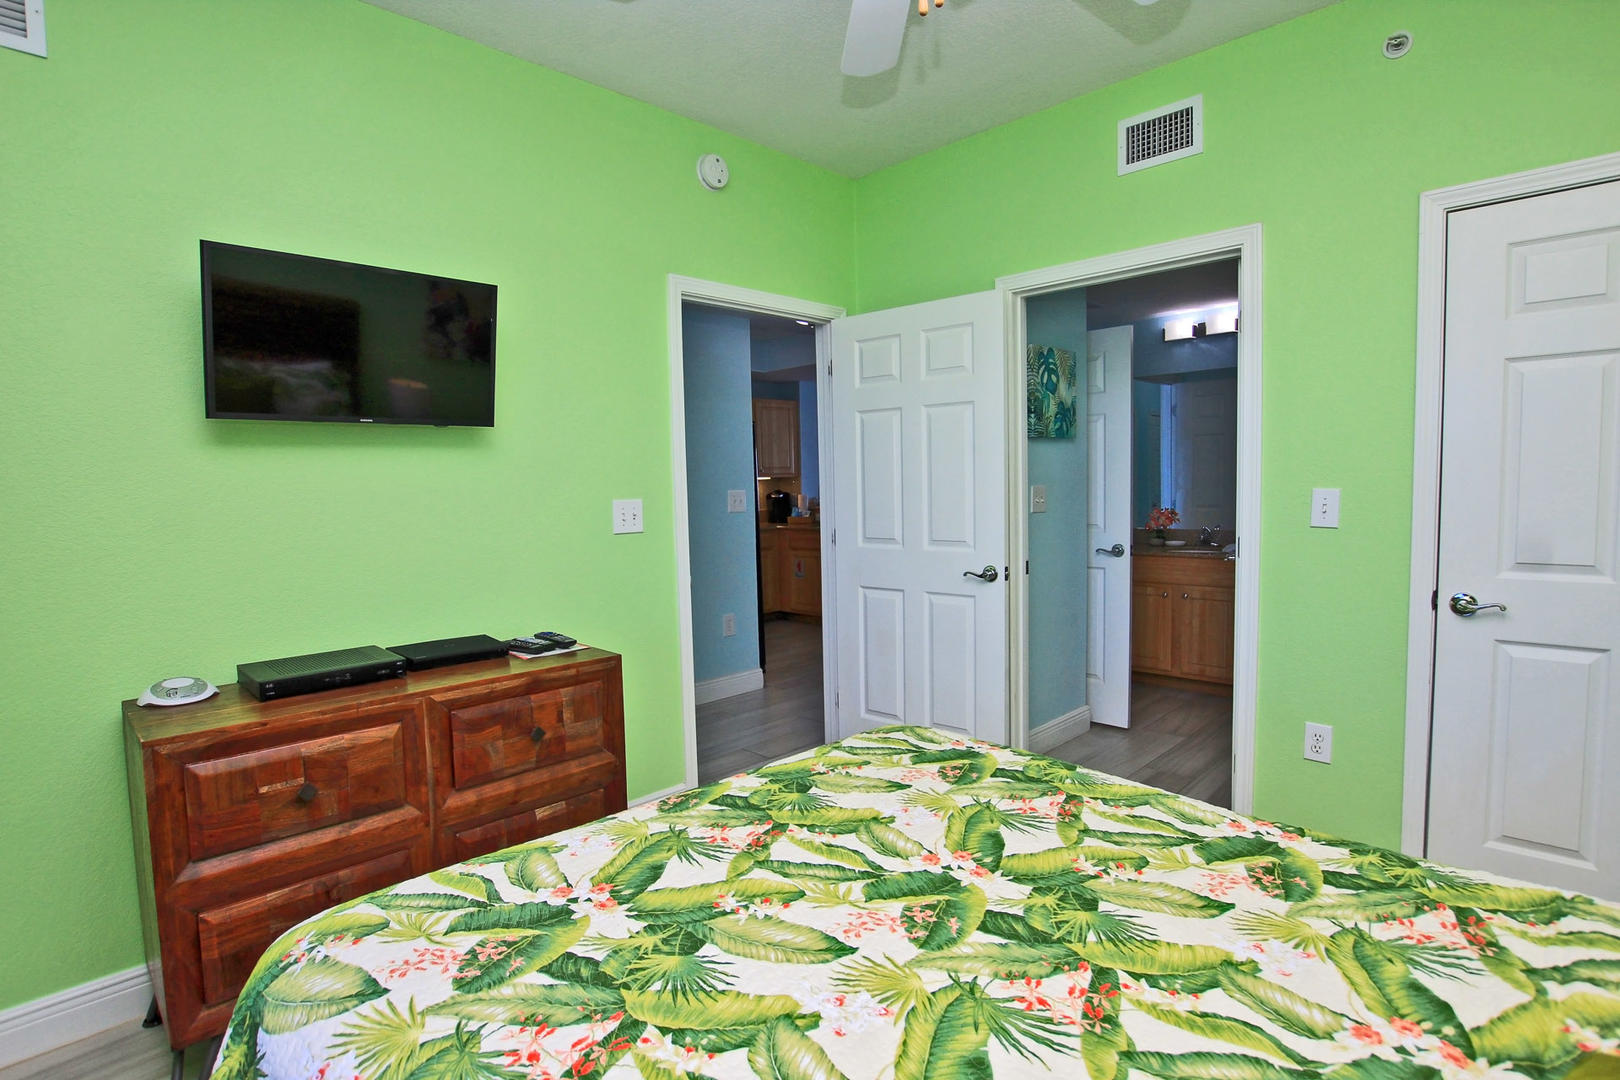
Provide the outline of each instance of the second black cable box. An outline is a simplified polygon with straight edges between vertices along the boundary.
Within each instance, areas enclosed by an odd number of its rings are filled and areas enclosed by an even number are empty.
[[[419,670],[506,656],[509,648],[505,643],[487,635],[473,635],[464,637],[434,640],[390,647],[389,651],[404,657],[409,670]]]

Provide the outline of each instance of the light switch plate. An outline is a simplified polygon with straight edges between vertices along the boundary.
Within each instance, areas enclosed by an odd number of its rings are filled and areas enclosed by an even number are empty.
[[[1339,518],[1340,488],[1314,488],[1312,494],[1310,526],[1314,528],[1339,528]]]
[[[612,501],[613,517],[613,534],[638,533],[643,532],[642,499],[616,499]]]
[[[736,617],[734,613],[727,613],[722,616],[722,632],[723,636],[735,636],[736,632]]]
[[[1046,485],[1031,485],[1030,513],[1045,513],[1047,508]]]
[[[728,490],[727,497],[727,507],[728,513],[741,513],[746,511],[747,495],[746,490]]]

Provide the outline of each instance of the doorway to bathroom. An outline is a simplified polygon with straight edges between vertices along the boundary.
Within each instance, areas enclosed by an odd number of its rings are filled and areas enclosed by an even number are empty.
[[[1234,697],[1238,564],[1240,264],[1236,254],[1024,296],[1023,343],[1028,401],[1026,448],[1028,746],[1094,769],[1227,807],[1234,807]]]

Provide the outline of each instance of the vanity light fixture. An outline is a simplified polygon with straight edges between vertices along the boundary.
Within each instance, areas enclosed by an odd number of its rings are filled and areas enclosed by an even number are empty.
[[[1177,319],[1169,322],[1164,326],[1163,335],[1165,342],[1173,341],[1190,340],[1199,335],[1200,324],[1191,319]]]

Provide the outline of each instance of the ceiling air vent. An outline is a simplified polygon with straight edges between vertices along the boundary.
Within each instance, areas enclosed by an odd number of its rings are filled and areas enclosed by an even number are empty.
[[[1124,174],[1201,153],[1203,148],[1202,114],[1203,110],[1202,96],[1198,95],[1164,107],[1120,121],[1118,128],[1118,175]]]
[[[0,46],[18,50],[43,57],[46,53],[45,26],[43,8],[44,0],[0,0]]]

